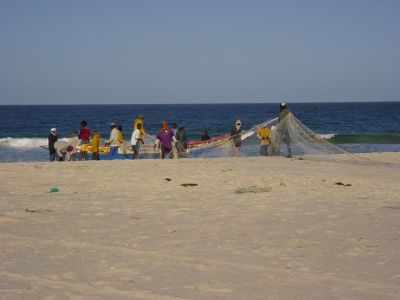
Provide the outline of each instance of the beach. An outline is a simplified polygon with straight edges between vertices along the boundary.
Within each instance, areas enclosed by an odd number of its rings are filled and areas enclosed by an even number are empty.
[[[0,299],[400,299],[400,228],[399,167],[393,166],[312,161],[277,157],[242,157],[236,158],[165,160],[63,162],[52,163],[44,162],[0,163]],[[377,161],[388,161],[400,164],[400,153],[372,153],[364,155]]]

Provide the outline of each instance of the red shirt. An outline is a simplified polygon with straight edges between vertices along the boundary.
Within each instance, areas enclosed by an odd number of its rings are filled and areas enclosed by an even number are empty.
[[[78,138],[82,140],[85,140],[89,141],[90,139],[90,128],[84,127],[79,129],[79,133]]]

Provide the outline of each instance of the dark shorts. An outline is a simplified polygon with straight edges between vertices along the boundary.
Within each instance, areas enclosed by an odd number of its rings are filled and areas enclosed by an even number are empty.
[[[161,146],[161,158],[164,159],[167,154],[169,157],[170,158],[174,157],[172,155],[172,148],[169,148],[165,147],[162,143]]]
[[[99,152],[93,152],[92,155],[92,160],[99,160]]]
[[[140,148],[140,146],[139,141],[136,145],[132,145],[132,151],[135,152],[139,152]]]

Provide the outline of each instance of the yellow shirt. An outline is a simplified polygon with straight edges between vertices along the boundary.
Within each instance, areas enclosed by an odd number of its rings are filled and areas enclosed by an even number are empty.
[[[91,142],[91,151],[95,153],[99,152],[99,148],[100,134],[98,134],[94,133]]]
[[[124,143],[123,135],[121,131],[118,130],[118,137],[117,135],[118,141],[121,145],[122,144]]]
[[[261,128],[257,130],[257,136],[259,140],[260,145],[268,145],[270,142],[271,130],[267,127],[265,128]]]

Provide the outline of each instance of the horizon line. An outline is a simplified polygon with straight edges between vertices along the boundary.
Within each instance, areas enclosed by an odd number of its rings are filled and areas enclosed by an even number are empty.
[[[197,103],[199,102],[191,103],[177,103],[172,102],[170,103],[72,103],[64,104],[66,103],[48,104],[44,103],[28,104],[20,103],[22,104],[0,104],[0,106],[64,106],[85,105],[89,106],[98,105],[103,105],[107,106],[116,105],[174,105],[228,105],[243,104],[247,105],[256,104],[278,104],[281,102],[215,102]],[[387,100],[381,101],[361,100],[341,101],[343,100],[333,101],[298,101],[291,102],[285,100],[286,103],[291,104],[322,104],[345,103],[395,103],[400,102],[400,100]]]

